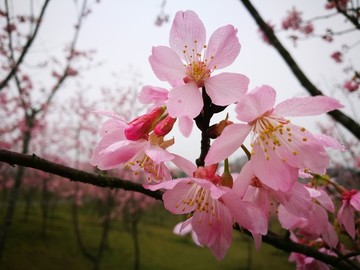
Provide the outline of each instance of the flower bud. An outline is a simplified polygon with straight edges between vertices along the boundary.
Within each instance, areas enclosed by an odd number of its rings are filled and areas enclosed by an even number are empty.
[[[144,138],[146,138],[148,134],[154,127],[158,122],[165,110],[165,107],[156,107],[156,108],[151,111],[151,112],[138,117],[131,121],[126,129],[124,130],[126,138],[129,140],[133,140],[135,141]]]
[[[224,186],[231,188],[233,187],[233,178],[230,172],[229,164],[228,159],[225,159],[224,164],[224,171],[222,175],[221,176],[221,185]]]
[[[222,132],[225,128],[227,126],[233,123],[232,121],[226,120],[222,120],[217,124],[215,124],[209,127],[209,129],[207,131],[208,136],[213,139],[215,139],[220,136]]]
[[[173,118],[168,115],[166,117],[157,124],[154,130],[154,133],[159,136],[164,136],[168,134],[172,129],[175,122],[176,122],[176,118]]]

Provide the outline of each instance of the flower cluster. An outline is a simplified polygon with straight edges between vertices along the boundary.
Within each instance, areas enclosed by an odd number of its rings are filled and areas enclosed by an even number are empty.
[[[293,124],[287,117],[319,115],[343,107],[336,99],[324,96],[291,98],[275,105],[276,90],[266,84],[248,91],[249,80],[245,75],[225,72],[214,75],[216,71],[233,63],[240,51],[240,44],[236,35],[238,31],[231,25],[221,27],[214,32],[206,44],[205,26],[194,11],[180,11],[175,16],[170,33],[170,46],[153,47],[149,62],[155,74],[161,81],[166,81],[172,86],[170,90],[148,85],[143,88],[139,98],[141,102],[152,105],[149,112],[127,123],[112,113],[100,113],[111,118],[103,126],[100,140],[94,151],[91,162],[102,170],[112,169],[120,165],[129,167],[136,172],[141,169],[147,173],[149,182],[143,185],[150,190],[164,190],[163,199],[165,208],[172,213],[184,215],[187,219],[176,226],[176,233],[181,234],[192,231],[194,241],[199,245],[208,247],[217,259],[223,259],[231,243],[234,223],[251,233],[259,249],[263,236],[267,234],[270,217],[277,216],[281,227],[290,231],[293,241],[304,243],[320,243],[325,253],[338,245],[337,229],[342,228],[353,238],[357,237],[354,219],[355,212],[360,210],[359,191],[340,190],[343,203],[336,215],[336,208],[327,192],[326,186],[318,184],[320,178],[336,186],[331,180],[323,177],[329,164],[327,148],[343,150],[341,144],[329,136],[313,134],[304,127]],[[168,152],[167,148],[175,143],[175,139],[166,139],[177,118],[183,135],[190,136],[194,121],[202,133],[201,154],[195,164],[173,153]],[[230,172],[229,160],[238,148],[243,148],[249,159],[238,174]],[[226,119],[210,126],[210,120],[214,114],[221,112],[230,104],[235,104],[236,122]],[[167,162],[172,162],[188,176],[173,180]],[[290,260],[304,264],[305,258],[293,252]],[[249,149],[243,144],[247,138],[251,139]],[[297,21],[291,20],[289,27],[293,27]],[[335,217],[340,226],[333,227]],[[307,264],[317,265],[312,258]],[[308,179],[300,183],[299,178]]]

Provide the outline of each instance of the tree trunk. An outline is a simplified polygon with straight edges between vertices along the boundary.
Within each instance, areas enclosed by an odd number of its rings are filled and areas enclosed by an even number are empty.
[[[134,218],[131,223],[131,233],[133,241],[134,247],[134,270],[139,270],[140,268],[140,246],[138,236],[138,223],[139,219],[135,218]]]
[[[47,186],[48,178],[44,178],[46,179],[42,179],[42,190],[41,203],[42,221],[42,225],[41,234],[43,238],[45,238],[47,234],[47,230],[49,209],[49,195]]]
[[[6,210],[4,215],[3,222],[0,228],[0,262],[2,259],[3,253],[5,248],[5,244],[9,230],[11,226],[15,210],[19,195],[23,177],[25,172],[25,167],[19,166],[16,171],[14,185],[9,195],[7,206]],[[30,130],[32,129],[33,125],[33,118],[29,117],[26,118],[28,129],[24,132],[23,141],[22,153],[27,155],[28,151],[31,138],[31,134]]]

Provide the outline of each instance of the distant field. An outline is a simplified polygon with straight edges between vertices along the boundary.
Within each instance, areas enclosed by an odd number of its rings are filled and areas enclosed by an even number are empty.
[[[176,224],[178,217],[170,215],[160,208],[156,208],[143,216],[139,224],[139,235],[141,260],[139,269],[146,270],[154,269],[185,270],[200,270],[225,269],[232,270],[251,269],[255,270],[268,269],[278,270],[295,269],[295,265],[291,264],[287,261],[288,254],[264,244],[259,252],[255,251],[253,245],[249,246],[249,238],[235,231],[232,246],[223,261],[217,261],[208,249],[195,246],[190,237],[182,237],[172,234],[172,227]],[[37,206],[33,206],[28,222],[23,222],[22,205],[18,207],[15,219],[8,239],[7,246],[3,261],[0,265],[0,269],[9,270],[38,270],[49,269],[54,270],[93,269],[92,264],[84,257],[76,243],[71,216],[70,205],[65,203],[58,206],[49,221],[48,233],[46,238],[41,237],[41,216]],[[119,220],[113,220],[109,237],[108,246],[103,256],[100,269],[133,269],[134,252],[133,243],[130,235]],[[99,240],[100,232],[98,219],[94,213],[89,207],[81,208],[80,216],[81,220],[81,231],[84,241],[84,245],[93,252]],[[248,262],[248,250],[250,246],[252,261],[249,266]]]

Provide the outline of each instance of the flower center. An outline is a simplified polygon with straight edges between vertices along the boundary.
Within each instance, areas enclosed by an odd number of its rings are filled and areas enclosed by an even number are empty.
[[[189,64],[188,64],[186,73],[187,77],[183,78],[185,83],[192,81],[196,83],[198,87],[200,87],[204,86],[204,83],[205,79],[209,78],[211,73],[211,71],[207,68],[205,63],[201,61],[197,62],[193,62]]]
[[[209,78],[211,74],[211,70],[207,67],[207,62],[208,60],[203,57],[201,53],[197,51],[197,42],[195,39],[193,49],[189,49],[187,45],[184,46],[183,55],[184,53],[184,58],[186,63],[184,65],[186,68],[186,74],[187,76],[183,79],[185,83],[194,82],[195,82],[198,87],[200,87],[204,86],[204,81],[208,78]],[[203,45],[203,48],[206,49],[206,45]]]
[[[220,219],[218,205],[219,202],[210,196],[210,191],[202,187],[196,183],[190,182],[187,185],[191,185],[188,191],[181,199],[176,206],[177,208],[182,206],[182,211],[185,211],[186,208],[185,205],[192,206],[196,205],[195,211],[200,212],[198,213],[209,215],[208,221],[210,226],[213,222],[214,217],[218,220]],[[203,215],[200,215],[198,221],[200,224],[202,221]]]
[[[284,118],[271,115],[265,115],[250,123],[254,125],[253,130],[255,136],[257,137],[253,138],[252,148],[257,143],[263,151],[265,155],[266,160],[269,160],[272,155],[279,157],[285,162],[286,160],[284,156],[278,152],[275,154],[274,152],[280,148],[280,147],[284,147],[283,150],[288,151],[294,156],[298,155],[301,148],[301,144],[306,142],[308,140],[304,133],[306,128],[299,128],[299,131],[296,126],[288,125],[290,121]],[[252,155],[255,155],[254,150],[252,150]]]

